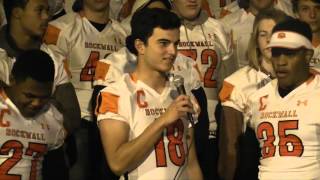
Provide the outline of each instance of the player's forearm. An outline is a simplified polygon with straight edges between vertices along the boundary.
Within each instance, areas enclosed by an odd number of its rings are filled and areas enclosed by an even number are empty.
[[[142,163],[152,150],[153,150],[156,143],[159,139],[165,127],[164,122],[159,117],[143,131],[143,133],[133,140],[123,144],[119,147],[113,156],[108,158],[110,166],[114,173],[121,175],[126,172],[136,168],[141,163]]]
[[[60,105],[61,111],[64,116],[64,125],[69,134],[75,131],[75,129],[79,128],[80,127],[81,115],[80,108],[76,95],[75,91],[71,83],[66,83],[61,85],[57,86],[56,91],[55,89],[54,98],[57,100]]]
[[[237,167],[238,163],[239,156],[238,158],[239,139],[242,133],[243,122],[243,118],[242,113],[230,107],[223,106],[223,114],[221,122],[220,130],[219,143],[219,152],[220,152],[218,164],[218,171],[221,178],[225,180],[233,180]]]
[[[188,160],[188,164],[187,168],[189,179],[196,180],[202,180],[203,178],[202,172],[200,168],[196,154],[195,142],[194,140],[193,129],[190,129],[189,132],[189,137],[191,137],[189,141],[192,143],[189,145],[190,151],[189,149]]]

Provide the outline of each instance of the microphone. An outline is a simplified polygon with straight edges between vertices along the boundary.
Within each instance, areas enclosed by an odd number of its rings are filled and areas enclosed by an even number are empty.
[[[174,85],[177,89],[178,94],[181,95],[186,95],[186,93],[184,85],[184,78],[182,76],[178,75],[174,75],[172,81]],[[191,113],[187,112],[187,117],[191,125],[191,127],[194,127],[195,123],[195,122]]]

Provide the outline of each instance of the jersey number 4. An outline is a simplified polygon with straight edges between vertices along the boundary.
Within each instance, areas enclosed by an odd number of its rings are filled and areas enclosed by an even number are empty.
[[[177,166],[181,166],[184,164],[185,160],[185,156],[186,156],[184,147],[183,143],[183,139],[184,127],[182,120],[178,120],[177,122],[168,127],[167,128],[167,133],[168,145],[167,145],[169,157],[172,163]],[[157,167],[167,167],[167,163],[165,145],[163,135],[162,135],[158,142],[155,146],[156,163]]]
[[[94,79],[95,71],[97,65],[97,61],[100,60],[100,52],[98,51],[91,51],[89,56],[85,65],[82,69],[80,75],[80,81],[92,81]],[[107,53],[104,57],[105,58],[111,53]]]
[[[7,180],[21,180],[21,175],[9,174],[9,171],[22,159],[23,153],[23,145],[21,142],[14,140],[9,140],[3,144],[0,150],[0,155],[8,156],[10,152],[13,152],[12,156],[3,162],[0,166],[0,179]],[[43,156],[43,154],[47,151],[47,147],[45,144],[33,143],[29,142],[29,145],[24,155],[29,156],[34,158],[31,162],[30,176],[29,180],[36,180],[37,178],[37,168],[39,160],[39,157]]]
[[[213,77],[217,66],[218,60],[217,52],[212,49],[204,49],[201,53],[201,64],[204,65],[209,65],[209,66],[204,74],[204,76],[201,74],[204,72],[198,72],[201,80],[203,81],[204,85],[204,87],[209,88],[216,88],[216,81]],[[184,55],[191,58],[196,61],[197,59],[197,50],[195,49],[180,49],[179,52]]]
[[[278,124],[278,129],[279,141],[278,145],[279,147],[279,155],[282,156],[298,156],[298,157],[302,155],[304,150],[303,144],[300,138],[297,136],[293,134],[287,134],[286,131],[289,130],[297,130],[298,128],[298,120],[289,120],[287,121],[279,121]],[[271,123],[267,122],[263,122],[258,126],[257,131],[257,138],[264,141],[263,146],[261,150],[262,152],[262,158],[274,157],[276,151],[276,147],[274,144],[275,138],[275,134],[274,136],[275,131],[273,126]],[[264,134],[266,137],[268,138],[264,138]]]

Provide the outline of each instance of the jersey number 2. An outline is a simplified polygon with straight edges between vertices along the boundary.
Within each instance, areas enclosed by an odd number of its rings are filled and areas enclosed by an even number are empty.
[[[0,150],[0,155],[4,155],[7,156],[12,151],[13,153],[11,157],[6,160],[1,164],[0,165],[0,179],[7,180],[21,180],[21,175],[9,174],[9,171],[22,159],[23,153],[23,145],[21,142],[14,140],[9,140],[3,144]],[[46,152],[47,148],[48,147],[44,144],[32,143],[30,142],[28,147],[25,153],[25,155],[33,157],[33,159],[31,162],[30,176],[29,180],[36,180],[37,178],[37,168],[39,160],[39,156],[40,157]]]
[[[185,160],[185,156],[186,156],[184,147],[182,138],[183,140],[184,126],[182,120],[178,120],[177,122],[168,127],[167,128],[167,138],[169,142],[167,148],[168,146],[168,151],[169,157],[172,163],[177,166],[181,166],[184,164]],[[166,153],[164,140],[162,135],[158,142],[156,143],[155,147],[156,163],[157,167],[167,167]]]
[[[289,130],[297,130],[298,128],[298,120],[289,120],[287,121],[282,121],[278,122],[278,126],[279,144],[278,142],[279,150],[279,155],[282,156],[301,156],[303,153],[304,147],[303,149],[303,144],[300,138],[297,136],[293,134],[287,134],[286,131]],[[258,126],[257,131],[257,138],[265,141],[264,142],[262,149],[261,148],[262,154],[262,158],[274,157],[276,150],[276,146],[274,145],[275,137],[274,132],[275,134],[274,128],[272,124],[268,122],[263,122]],[[264,135],[265,134],[267,138],[265,140]]]
[[[209,63],[209,66],[206,71],[204,75],[205,76],[202,76],[202,72],[199,72],[200,79],[203,81],[204,85],[204,87],[209,88],[216,88],[216,80],[214,79],[213,78],[216,68],[218,61],[218,57],[216,51],[215,51],[212,49],[204,49],[201,53],[201,64],[204,65],[208,65]],[[184,55],[191,58],[196,61],[197,59],[197,50],[195,49],[182,49],[178,51]],[[211,60],[211,64],[210,62]]]

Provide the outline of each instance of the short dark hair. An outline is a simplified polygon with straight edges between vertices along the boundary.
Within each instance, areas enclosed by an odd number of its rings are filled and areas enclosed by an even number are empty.
[[[54,74],[55,70],[54,63],[51,57],[46,53],[38,49],[34,49],[32,50],[28,50],[18,55],[15,62],[11,73],[16,81],[19,82],[25,81],[28,77],[39,82],[53,82],[54,80]]]
[[[12,12],[14,8],[25,8],[25,7],[27,4],[29,0],[4,0],[3,3],[3,5],[7,21],[8,24],[10,24]]]
[[[79,11],[83,10],[83,0],[75,0],[72,6],[72,10],[75,12],[81,12]]]
[[[158,1],[163,3],[166,8],[170,10],[172,9],[171,2],[170,4],[169,0],[151,0],[143,7],[146,7],[150,5],[151,3],[156,2]]]
[[[142,41],[146,44],[150,36],[152,36],[154,28],[158,27],[166,30],[180,28],[181,24],[180,20],[177,15],[172,12],[168,10],[157,8],[143,8],[143,9],[136,11],[133,16],[131,22],[131,35],[129,35],[126,39],[126,46],[130,51],[131,52],[137,55],[137,50],[135,49],[134,42],[136,39],[140,39]]]
[[[298,4],[299,0],[291,0],[292,4],[292,8],[293,12],[297,13],[298,11]],[[319,4],[320,4],[320,0],[312,0],[312,2]]]

